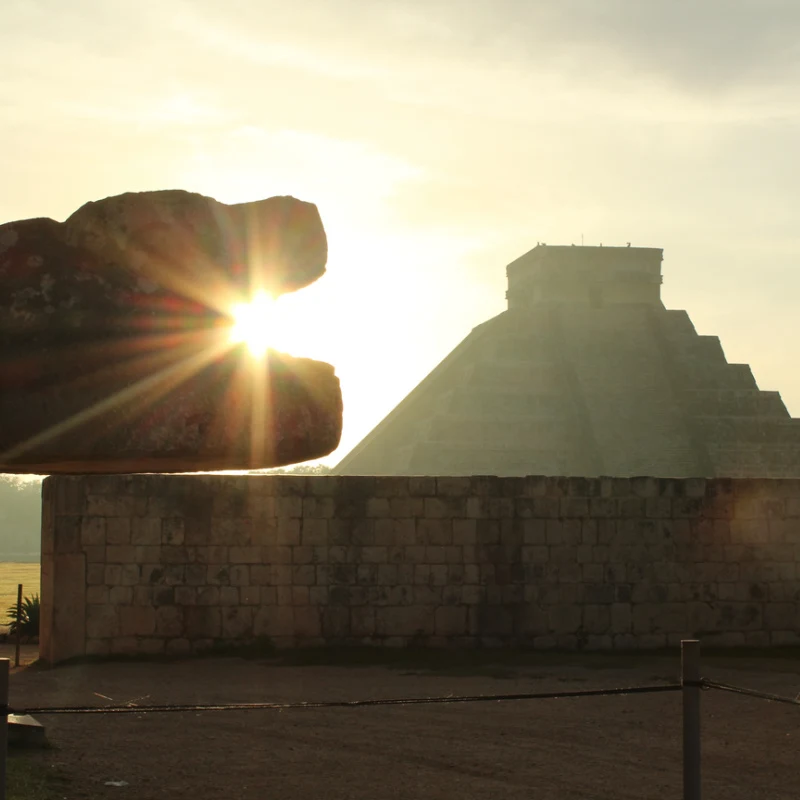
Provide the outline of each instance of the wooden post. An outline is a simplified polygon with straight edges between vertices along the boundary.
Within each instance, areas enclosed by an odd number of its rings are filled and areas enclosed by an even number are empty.
[[[681,640],[681,675],[683,702],[683,800],[701,800],[701,760],[700,679],[700,642],[696,640]]]
[[[9,659],[0,659],[0,800],[6,800],[7,794],[7,764],[8,742],[8,717],[9,683],[10,663]]]
[[[16,667],[20,667],[21,628],[22,601],[23,597],[23,584],[18,584],[17,602],[16,633],[15,666]]]

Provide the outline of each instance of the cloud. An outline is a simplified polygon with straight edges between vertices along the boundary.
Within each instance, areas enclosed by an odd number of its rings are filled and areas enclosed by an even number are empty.
[[[406,13],[428,21],[426,32],[443,31],[439,41],[449,47],[468,48],[480,59],[513,61],[521,58],[536,68],[551,69],[591,82],[596,76],[633,70],[641,76],[662,76],[687,91],[721,91],[748,85],[780,82],[790,84],[800,71],[800,6],[793,0],[585,0],[461,0],[432,0],[423,4],[413,1],[389,4],[390,9],[402,8]]]

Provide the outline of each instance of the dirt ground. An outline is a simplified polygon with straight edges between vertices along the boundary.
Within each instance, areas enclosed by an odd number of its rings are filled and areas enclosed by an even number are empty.
[[[15,669],[16,653],[16,647],[14,643],[8,642],[0,642],[0,659],[8,659],[12,662],[10,667],[12,675],[17,670],[27,667],[38,659],[38,645],[23,644],[20,648],[20,667]]]
[[[55,749],[34,754],[45,769],[65,778],[63,796],[71,798],[227,798],[262,799],[491,798],[536,800],[677,798],[681,796],[681,693],[449,705],[138,715],[41,716]],[[286,701],[309,701],[589,689],[676,680],[679,656],[668,657],[448,656],[419,660],[409,656],[391,663],[298,663],[292,659],[270,660],[215,658],[174,662],[138,662],[73,665],[51,670],[28,668],[12,675],[11,707],[73,704]],[[714,691],[703,692],[704,800],[797,799],[800,708]],[[704,660],[704,674],[710,678],[794,696],[800,691],[800,661],[789,659],[747,659],[734,656]],[[107,786],[106,781],[125,781],[126,787]]]

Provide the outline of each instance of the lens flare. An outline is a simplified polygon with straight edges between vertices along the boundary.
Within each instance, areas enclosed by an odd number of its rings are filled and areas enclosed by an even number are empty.
[[[244,343],[255,357],[263,357],[267,351],[274,343],[274,299],[265,292],[261,291],[255,294],[250,302],[237,304],[232,310],[233,323],[230,335],[231,342],[235,344]]]

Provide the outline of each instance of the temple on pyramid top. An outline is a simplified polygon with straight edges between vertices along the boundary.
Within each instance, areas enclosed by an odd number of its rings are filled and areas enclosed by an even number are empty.
[[[508,290],[506,294],[509,308],[525,308],[547,303],[564,303],[587,304],[597,307],[606,304],[633,303],[660,304],[661,268],[663,250],[654,248],[561,246],[550,247],[540,244],[507,266]]]
[[[508,310],[479,325],[370,433],[336,466],[335,473],[350,475],[499,475],[800,478],[800,420],[791,418],[778,392],[760,390],[748,365],[728,363],[718,337],[698,334],[685,310],[666,310],[661,300],[663,250],[657,248],[552,246],[540,244],[508,265]]]

